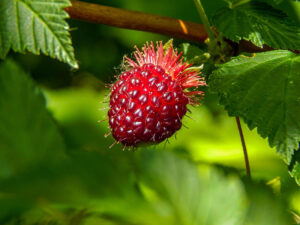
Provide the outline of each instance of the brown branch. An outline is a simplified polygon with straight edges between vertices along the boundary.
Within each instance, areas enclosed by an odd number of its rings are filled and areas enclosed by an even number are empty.
[[[156,15],[110,7],[97,4],[89,3],[75,0],[71,0],[72,4],[72,7],[65,8],[72,19],[77,19],[85,21],[123,28],[150,32],[162,34],[169,36],[195,41],[202,42],[207,38],[207,33],[203,25],[201,24],[190,22],[163,16]],[[254,45],[249,41],[241,40],[239,43],[229,42],[234,49],[239,53],[244,51],[247,52],[260,52],[274,50],[267,46],[260,48]]]
[[[111,26],[136,30],[153,32],[166,35],[190,40],[202,42],[207,38],[207,34],[205,29],[203,25],[195,23],[167,17],[157,15],[149,14],[133,11],[110,7],[97,4],[89,3],[73,0],[72,3],[72,7],[67,8],[66,10],[69,14],[71,18],[77,19],[85,21],[103,24]]]

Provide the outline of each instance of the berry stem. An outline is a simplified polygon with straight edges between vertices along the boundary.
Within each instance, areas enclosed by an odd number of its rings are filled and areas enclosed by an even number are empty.
[[[239,117],[235,116],[237,117],[235,117],[238,128],[241,141],[243,149],[245,163],[247,175],[251,180],[251,174],[249,161],[248,157],[247,150],[245,142],[243,133]]]
[[[196,6],[198,12],[204,25],[206,29],[206,31],[210,40],[213,41],[214,39],[213,30],[212,32],[211,26],[208,19],[204,9],[202,5],[201,0],[194,0],[194,2]]]

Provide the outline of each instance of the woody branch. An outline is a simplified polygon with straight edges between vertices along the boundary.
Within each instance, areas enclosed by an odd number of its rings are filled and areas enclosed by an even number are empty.
[[[202,42],[207,38],[207,33],[203,25],[201,24],[191,22],[173,18],[151,14],[128,10],[111,7],[90,3],[74,0],[72,0],[72,7],[65,8],[71,18],[89,22],[107,25],[122,28],[151,32],[193,41]],[[239,44],[239,51],[256,52],[267,51],[272,49],[267,46],[260,48],[247,41],[241,41]]]

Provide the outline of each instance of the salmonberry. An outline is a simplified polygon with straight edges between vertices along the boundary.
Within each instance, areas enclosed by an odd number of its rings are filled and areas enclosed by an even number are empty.
[[[182,119],[187,110],[187,104],[195,102],[191,96],[202,95],[203,91],[195,91],[185,92],[184,89],[206,85],[205,81],[199,76],[199,72],[190,68],[190,64],[183,62],[180,54],[170,46],[165,50],[161,42],[158,42],[155,50],[153,43],[144,45],[143,52],[136,48],[135,57],[135,61],[125,57],[125,65],[126,71],[121,74],[111,88],[108,114],[111,131],[113,136],[117,142],[121,142],[124,146],[136,146],[143,143],[151,144],[161,142],[167,138],[171,137],[182,125]]]

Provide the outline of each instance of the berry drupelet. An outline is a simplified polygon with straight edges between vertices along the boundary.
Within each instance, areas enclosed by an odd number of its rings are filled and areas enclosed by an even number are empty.
[[[187,110],[187,104],[194,103],[193,96],[198,95],[203,95],[202,91],[195,91],[185,92],[184,89],[206,85],[204,80],[199,76],[199,72],[190,68],[190,64],[183,62],[180,54],[170,46],[165,50],[161,42],[158,42],[155,50],[153,43],[144,45],[143,52],[136,48],[135,57],[135,61],[125,57],[125,65],[126,71],[121,74],[111,88],[108,114],[111,131],[113,136],[117,142],[121,142],[125,146],[137,146],[143,143],[150,144],[158,143],[172,136],[182,125],[182,119]]]

